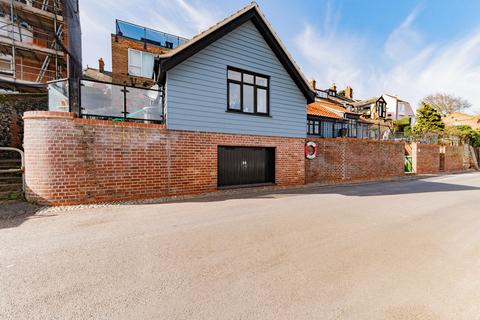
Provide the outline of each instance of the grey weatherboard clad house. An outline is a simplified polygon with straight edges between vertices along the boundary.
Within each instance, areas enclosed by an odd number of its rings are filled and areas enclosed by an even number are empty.
[[[160,56],[156,63],[157,81],[165,87],[166,114],[167,128],[175,130],[186,130],[254,135],[290,137],[306,137],[306,104],[314,100],[314,95],[306,80],[266,21],[256,4],[253,3],[183,45],[168,53]],[[241,104],[246,112],[239,112],[240,101],[229,102],[233,99],[242,99]],[[239,77],[237,71],[243,72],[243,78]],[[254,90],[250,83],[256,85]],[[267,97],[265,106],[265,91]]]

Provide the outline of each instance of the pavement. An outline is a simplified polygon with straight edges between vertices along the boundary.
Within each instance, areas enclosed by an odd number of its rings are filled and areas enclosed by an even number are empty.
[[[47,211],[0,220],[0,319],[480,319],[480,172],[420,179],[334,187],[310,187],[291,190],[255,192],[185,200],[160,204],[120,205],[62,211]]]

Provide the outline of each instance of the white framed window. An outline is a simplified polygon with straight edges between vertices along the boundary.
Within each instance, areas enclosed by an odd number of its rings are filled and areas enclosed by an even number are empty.
[[[148,78],[152,78],[153,73],[154,61],[154,55],[149,53],[129,48],[128,51],[128,71],[129,75],[144,77]]]

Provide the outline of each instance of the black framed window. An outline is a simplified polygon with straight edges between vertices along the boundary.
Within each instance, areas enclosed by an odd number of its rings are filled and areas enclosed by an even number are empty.
[[[386,103],[382,101],[377,101],[377,106],[378,114],[380,118],[386,118]]]
[[[338,134],[335,133],[335,128],[337,128],[340,123],[338,123],[334,120],[328,121],[330,120],[315,118],[308,118],[307,121],[307,134],[317,136],[324,138],[329,138],[338,137]]]
[[[227,67],[227,111],[241,112],[243,113],[261,115],[269,115],[269,89],[270,77],[263,75],[231,67]]]

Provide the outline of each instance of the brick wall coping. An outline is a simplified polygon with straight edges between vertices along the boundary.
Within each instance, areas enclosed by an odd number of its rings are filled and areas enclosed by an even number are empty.
[[[138,127],[149,128],[164,129],[166,128],[165,124],[151,123],[131,122],[127,122],[119,121],[115,122],[110,120],[88,119],[77,118],[73,120],[78,123],[88,124],[99,125],[104,125],[122,127]]]
[[[339,141],[337,142],[346,141],[358,142],[375,143],[380,143],[399,144],[403,144],[406,142],[402,141],[395,141],[385,140],[369,139],[349,138],[329,138],[311,137],[307,137],[306,140],[319,141]]]
[[[47,111],[29,111],[24,113],[24,119],[67,119],[72,120],[79,123],[90,124],[106,125],[128,127],[135,127],[160,128],[165,128],[165,124],[154,124],[134,122],[114,122],[110,120],[86,119],[78,118],[75,113],[69,112]]]
[[[53,118],[62,119],[74,119],[76,115],[74,114],[76,113],[68,112],[47,111],[27,111],[26,113],[25,111],[23,118],[26,119],[49,119]]]

